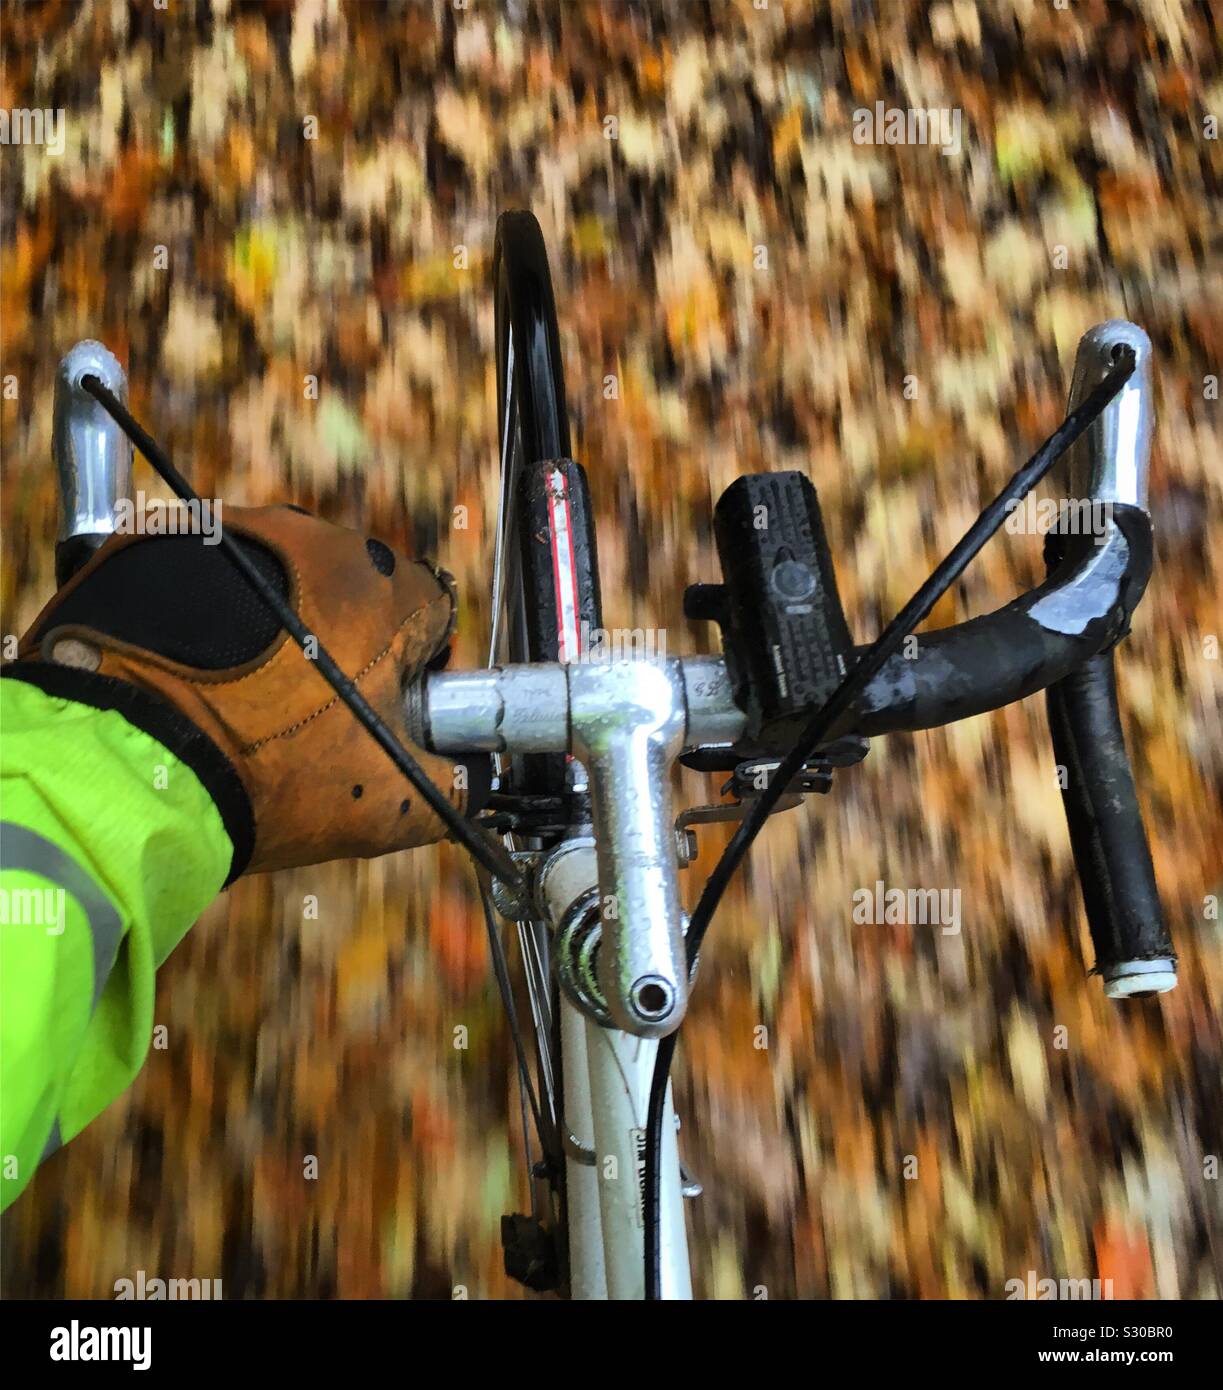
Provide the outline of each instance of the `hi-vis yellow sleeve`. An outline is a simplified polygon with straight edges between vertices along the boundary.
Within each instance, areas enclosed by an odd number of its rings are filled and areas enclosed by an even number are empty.
[[[41,1159],[75,1136],[130,1084],[142,1064],[152,1036],[155,971],[223,885],[233,849],[218,811],[193,771],[148,734],[130,725],[120,714],[52,696],[20,680],[0,679],[0,1209],[25,1189]]]

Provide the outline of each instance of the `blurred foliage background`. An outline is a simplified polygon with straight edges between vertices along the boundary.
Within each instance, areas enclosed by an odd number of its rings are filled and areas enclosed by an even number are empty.
[[[1148,329],[1158,354],[1159,416],[1152,489],[1158,568],[1120,660],[1125,719],[1182,976],[1171,996],[1116,1007],[1087,974],[1092,962],[1039,698],[948,729],[883,742],[824,799],[772,822],[712,930],[678,1064],[683,1151],[706,1191],[688,1207],[698,1294],[722,1297],[1002,1297],[1009,1278],[1111,1278],[1116,1297],[1219,1297],[1223,1278],[1222,1102],[1220,1024],[1221,699],[1218,652],[1221,516],[1219,191],[1223,180],[1221,35],[1209,0],[937,0],[467,0],[168,0],[4,2],[0,106],[64,108],[66,149],[2,149],[3,630],[21,632],[53,588],[52,382],[57,359],[79,337],[99,337],[128,364],[133,408],[205,495],[245,504],[289,500],[438,559],[458,577],[463,604],[456,665],[479,662],[487,629],[497,478],[489,259],[498,211],[531,206],[551,246],[577,455],[592,477],[608,626],[663,628],[670,652],[710,648],[714,634],[680,616],[683,586],[717,577],[709,514],[723,487],[744,470],[799,467],[818,485],[853,632],[871,637],[1062,414],[1076,340],[1095,321],[1128,316]],[[119,1277],[222,1277],[225,1297],[518,1297],[500,1269],[498,1216],[526,1205],[512,1057],[466,862],[447,847],[242,881],[213,905],[161,972],[157,1020],[168,1032],[128,1095],[50,1162],[4,1222],[4,1291],[10,1295],[109,1297]],[[1039,539],[1000,535],[939,607],[933,627],[997,606],[1041,574]],[[877,882],[961,890],[963,930],[852,924],[852,892]],[[853,143],[852,112],[875,103],[962,111],[962,150]],[[694,896],[726,836],[712,828],[684,887]],[[685,772],[685,805],[717,789]]]

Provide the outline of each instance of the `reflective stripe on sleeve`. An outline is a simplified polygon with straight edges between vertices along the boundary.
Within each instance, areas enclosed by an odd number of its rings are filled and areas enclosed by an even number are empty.
[[[26,827],[5,821],[0,826],[0,870],[33,873],[63,889],[78,902],[88,921],[92,942],[94,966],[94,982],[91,1012],[97,1005],[116,958],[123,931],[120,915],[111,901],[79,864],[58,845]]]

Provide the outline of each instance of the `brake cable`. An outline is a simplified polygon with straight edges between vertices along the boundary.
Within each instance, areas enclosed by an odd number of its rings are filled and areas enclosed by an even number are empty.
[[[399,739],[334,660],[319,638],[307,630],[299,615],[222,527],[218,538],[222,550],[305,653],[307,640],[314,644],[315,654],[306,656],[396,767],[446,826],[453,838],[461,844],[481,866],[517,893],[526,893],[525,881],[509,853],[453,807],[446,795],[430,780]],[[175,467],[169,457],[134,418],[120,400],[93,374],[83,374],[78,385],[105,409],[181,501],[199,504],[200,498]]]
[[[1112,349],[1115,366],[1030,458],[979,516],[908,602],[861,655],[826,702],[812,716],[789,753],[780,762],[764,790],[752,802],[706,882],[685,936],[687,960],[690,968],[728,884],[776,804],[807,761],[913,629],[928,617],[934,606],[1006,519],[1010,505],[1027,494],[1109,405],[1136,369],[1134,349],[1119,343]],[[648,1102],[643,1184],[645,1299],[661,1300],[661,1151],[666,1092],[679,1029],[659,1041]]]

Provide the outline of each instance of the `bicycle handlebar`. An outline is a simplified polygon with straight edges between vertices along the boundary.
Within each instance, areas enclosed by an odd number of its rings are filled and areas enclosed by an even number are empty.
[[[1062,789],[1071,843],[1100,974],[1108,997],[1117,998],[1166,992],[1176,985],[1176,959],[1162,913],[1151,858],[1120,723],[1112,652],[1103,652],[1048,689],[1047,704],[1055,758],[1066,773]]]
[[[1152,559],[1151,527],[1147,510],[1148,474],[1153,421],[1152,347],[1145,331],[1130,322],[1108,321],[1093,328],[1080,340],[1069,403],[1073,411],[1108,372],[1122,346],[1135,353],[1134,371],[1121,390],[1070,451],[1067,460],[1067,503],[1089,503],[1088,527],[1077,534],[1049,534],[1046,549],[1047,578],[1043,584],[997,612],[920,637],[916,659],[893,658],[868,689],[856,728],[864,734],[929,728],[996,708],[1057,682],[1124,635],[1150,575]]]
[[[1046,582],[997,612],[918,638],[915,656],[889,658],[830,737],[928,728],[993,709],[1047,687],[1055,753],[1067,771],[1064,796],[1075,858],[1105,989],[1113,997],[1161,992],[1175,985],[1175,957],[1163,922],[1117,711],[1111,649],[1124,634],[1150,574],[1152,549],[1146,490],[1152,423],[1151,348],[1145,332],[1130,323],[1110,322],[1091,330],[1079,345],[1070,408],[1097,389],[1126,346],[1135,354],[1130,377],[1080,438],[1070,458],[1069,499],[1104,508],[1102,532],[1048,538]],[[688,983],[669,787],[670,765],[679,753],[713,744],[734,749],[749,726],[722,657],[511,667],[476,672],[432,674],[405,696],[413,742],[440,752],[569,753],[587,764],[607,936],[597,966],[612,1020],[629,1033],[661,1038],[678,1028],[686,1008]],[[126,481],[131,449],[80,394],[57,392],[56,446],[65,516],[59,559],[64,566],[77,563],[110,529],[113,503]],[[78,344],[60,369],[70,385],[87,369],[106,396],[108,371],[122,395],[122,370],[97,344]],[[191,491],[114,398],[106,407],[183,497]],[[513,862],[473,835],[481,862],[517,882]],[[407,774],[419,771],[386,729],[372,730]]]
[[[1056,683],[1123,636],[1150,575],[1152,559],[1151,526],[1146,514],[1136,507],[1116,507],[1109,518],[1107,538],[1101,546],[1091,535],[1070,537],[1066,545],[1046,547],[1052,570],[1042,585],[995,612],[919,637],[915,655],[892,657],[870,685],[845,730],[867,735],[928,729],[999,708]]]
[[[1162,914],[1119,721],[1110,650],[1124,636],[1151,573],[1152,535],[1146,503],[1152,416],[1151,344],[1134,324],[1116,321],[1094,327],[1080,342],[1070,401],[1071,409],[1102,381],[1123,345],[1135,351],[1134,373],[1076,446],[1069,459],[1069,503],[1090,502],[1094,524],[1081,534],[1051,534],[1046,543],[1047,578],[1041,585],[995,612],[918,638],[916,654],[891,657],[832,736],[926,729],[982,713],[1048,688],[1055,755],[1065,770],[1064,799],[1099,970],[1110,998],[1162,992],[1175,986],[1175,959]],[[670,757],[714,743],[732,746],[743,737],[748,717],[735,703],[724,660],[710,656],[659,661],[518,666],[469,673],[435,672],[407,696],[413,740],[438,752],[570,753],[590,759],[601,893],[620,908],[600,965],[616,1025],[640,1035],[665,1036],[679,1026],[687,999],[667,774]],[[663,983],[670,1002],[661,1015],[645,1020],[636,1001],[646,980]],[[670,930],[661,930],[658,909],[665,901]]]

